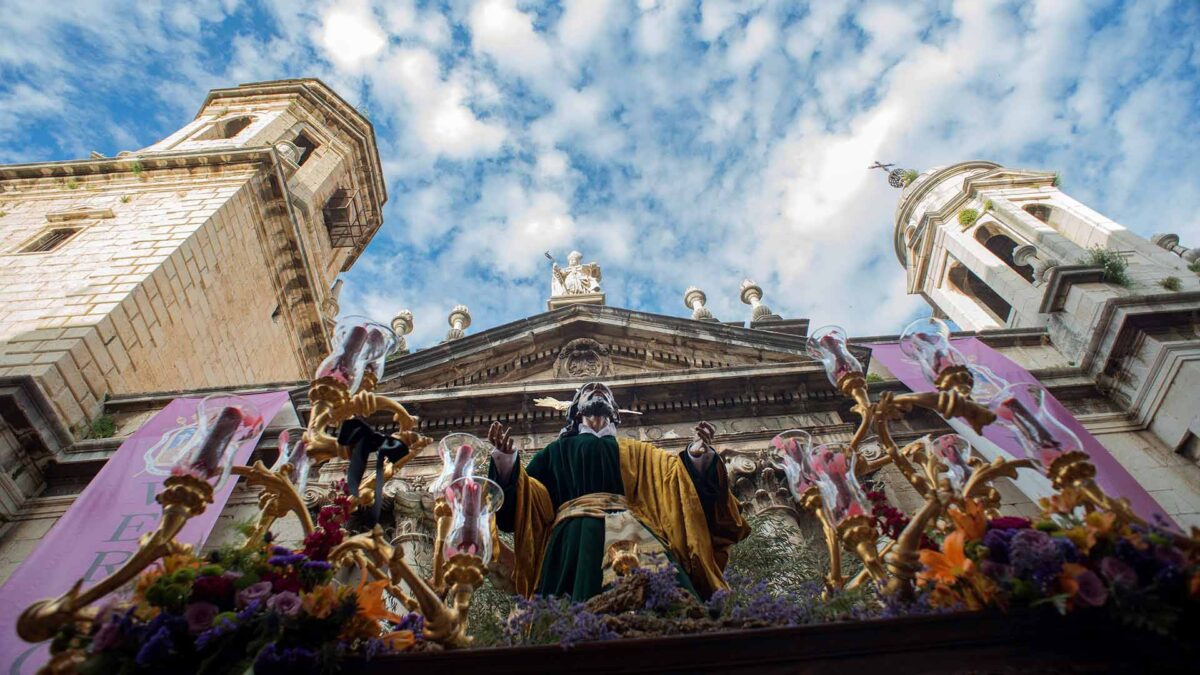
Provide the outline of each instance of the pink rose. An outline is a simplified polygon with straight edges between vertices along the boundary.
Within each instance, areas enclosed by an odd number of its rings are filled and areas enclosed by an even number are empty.
[[[219,613],[219,608],[214,604],[207,602],[195,602],[188,605],[184,612],[184,617],[187,622],[189,631],[194,634],[200,633],[210,628],[212,625],[214,617]]]

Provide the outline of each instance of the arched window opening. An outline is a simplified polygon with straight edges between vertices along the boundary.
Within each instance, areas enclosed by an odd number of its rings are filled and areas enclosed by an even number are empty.
[[[202,132],[196,136],[194,140],[226,140],[234,138],[249,126],[253,121],[253,116],[244,115],[217,121]]]
[[[1007,324],[1011,311],[1011,305],[998,295],[980,278],[960,263],[954,262],[947,274],[947,278],[952,288],[977,302],[1000,324]]]
[[[1044,223],[1049,224],[1052,212],[1051,206],[1035,203],[1024,206],[1023,209],[1028,213]]]
[[[976,229],[975,238],[998,258],[1028,282],[1032,283],[1034,278],[1034,272],[1031,264],[1019,265],[1014,262],[1013,252],[1018,246],[1017,242],[993,226],[988,222]]]
[[[298,166],[302,166],[320,145],[310,138],[307,134],[303,132],[298,133],[293,142],[300,152],[299,156],[296,161]]]

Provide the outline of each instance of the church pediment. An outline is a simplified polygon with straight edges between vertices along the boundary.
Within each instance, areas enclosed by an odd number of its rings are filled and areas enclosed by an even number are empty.
[[[805,351],[804,336],[692,320],[595,305],[578,305],[541,314],[390,360],[381,388],[385,391],[427,389],[484,384],[571,382],[650,374],[702,370],[716,371],[756,366],[813,363]]]

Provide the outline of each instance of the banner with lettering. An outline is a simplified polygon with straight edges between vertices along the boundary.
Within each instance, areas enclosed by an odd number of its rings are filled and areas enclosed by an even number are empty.
[[[1128,498],[1135,512],[1149,520],[1156,514],[1166,514],[1154,499],[1102,444],[1053,396],[1048,395],[1047,405],[1057,418],[1079,438],[1097,470],[1096,480],[1099,486],[1111,495]],[[1037,379],[1025,369],[976,338],[955,338],[950,341],[967,359],[969,363],[985,366],[1008,383],[1037,383]],[[1024,458],[1024,452],[1011,433],[996,424],[988,425],[981,436],[974,433],[966,423],[958,418],[948,421],[955,432],[967,438],[989,461],[999,452],[1010,458]],[[891,373],[913,391],[933,391],[933,386],[925,380],[918,364],[903,354],[897,343],[869,344],[873,354]],[[1049,480],[1037,473],[1023,470],[1018,473],[1017,487],[1033,500],[1053,493]]]
[[[137,550],[139,537],[155,529],[162,513],[155,499],[166,477],[146,473],[145,452],[178,433],[190,433],[189,426],[196,423],[196,411],[200,398],[177,398],[126,439],[35,549],[0,587],[0,666],[6,674],[32,674],[48,660],[48,643],[31,645],[19,640],[15,626],[20,613],[35,601],[63,593],[82,577],[84,589],[119,568]],[[202,546],[234,488],[237,479],[229,479],[202,515],[192,518],[177,537],[179,542]],[[268,423],[289,399],[286,391],[244,395],[257,408]],[[245,463],[258,443],[259,435],[246,439],[235,453],[235,465]]]

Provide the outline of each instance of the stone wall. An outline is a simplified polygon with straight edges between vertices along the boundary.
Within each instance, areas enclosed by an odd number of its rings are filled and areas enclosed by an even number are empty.
[[[134,174],[26,181],[4,192],[0,233],[0,376],[33,375],[66,425],[76,425],[94,416],[107,394],[189,389],[297,379],[306,375],[285,320],[273,315],[280,304],[256,196],[260,180],[256,166],[241,165],[224,169]],[[45,253],[17,253],[18,248],[49,225],[68,225],[82,230],[58,248]]]

